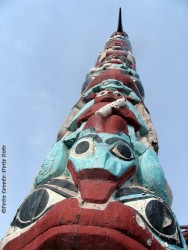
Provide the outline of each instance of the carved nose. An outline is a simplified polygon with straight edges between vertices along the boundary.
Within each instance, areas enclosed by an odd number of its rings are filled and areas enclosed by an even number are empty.
[[[136,166],[133,166],[128,169],[121,177],[118,177],[109,172],[108,170],[99,168],[85,169],[78,172],[76,172],[73,164],[71,160],[69,160],[67,166],[71,174],[76,186],[78,186],[81,196],[82,200],[86,201],[86,202],[103,204],[106,203],[114,191],[120,187],[120,186],[134,175],[136,171]]]

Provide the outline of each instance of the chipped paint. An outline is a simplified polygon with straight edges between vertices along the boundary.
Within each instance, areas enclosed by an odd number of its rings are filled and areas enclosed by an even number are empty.
[[[136,220],[138,224],[141,228],[145,229],[145,225],[143,221],[140,217],[140,216],[136,214]],[[148,241],[147,239],[147,243],[148,245]]]

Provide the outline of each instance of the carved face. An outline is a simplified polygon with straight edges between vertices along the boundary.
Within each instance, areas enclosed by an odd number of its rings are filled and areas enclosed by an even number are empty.
[[[129,180],[135,175],[137,167],[137,159],[132,148],[129,138],[127,135],[120,136],[116,134],[100,133],[91,133],[84,136],[77,140],[77,141],[70,150],[69,159],[67,166],[70,172],[75,184],[78,188],[80,192],[82,200],[87,202],[94,203],[98,203],[103,204],[107,202],[112,195],[112,193]]]
[[[70,152],[69,158],[72,162],[74,166],[76,172],[86,169],[90,169],[97,168],[107,170],[115,176],[119,177],[123,175],[129,168],[133,166],[137,166],[137,160],[128,136],[124,135],[123,136],[101,133],[97,134],[89,134],[79,139],[73,146]]]

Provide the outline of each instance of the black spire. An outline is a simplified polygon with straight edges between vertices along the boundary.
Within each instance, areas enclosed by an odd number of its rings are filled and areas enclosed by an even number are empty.
[[[117,32],[123,32],[122,20],[121,15],[121,8],[119,8],[119,18],[118,23]]]

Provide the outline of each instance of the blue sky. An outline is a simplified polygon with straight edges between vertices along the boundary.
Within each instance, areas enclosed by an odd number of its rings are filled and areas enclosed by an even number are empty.
[[[0,238],[4,235],[18,208],[32,188],[32,184],[44,158],[56,140],[56,136],[62,123],[79,97],[82,84],[90,68],[94,66],[98,56],[98,52],[103,50],[105,43],[111,34],[117,29],[118,8],[122,6],[123,25],[130,38],[137,64],[137,69],[144,87],[146,95],[145,102],[151,114],[158,136],[160,149],[159,158],[167,179],[173,191],[174,199],[172,207],[180,224],[188,224],[187,203],[188,174],[187,153],[188,101],[187,97],[188,83],[188,68],[187,64],[188,48],[188,0],[128,0],[124,1],[116,0],[79,1],[67,0],[0,0],[0,112],[1,116],[0,129],[1,147],[4,143],[7,148],[7,214],[0,213]]]

